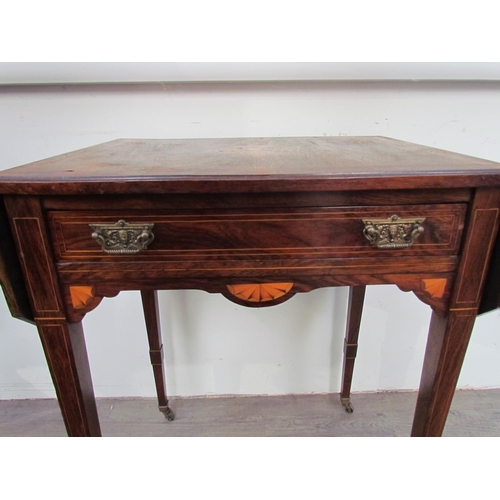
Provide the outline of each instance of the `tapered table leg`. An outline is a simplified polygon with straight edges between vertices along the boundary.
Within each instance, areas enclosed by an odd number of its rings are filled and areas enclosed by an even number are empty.
[[[469,340],[471,335],[481,298],[481,294],[492,249],[497,233],[500,216],[500,199],[497,191],[484,187],[475,191],[464,241],[464,245],[454,286],[449,302],[448,314],[444,318],[433,313],[431,320],[422,374],[411,436],[441,436],[452,401]]]
[[[340,397],[342,403],[348,413],[353,413],[353,408],[350,399],[350,394],[355,360],[357,352],[357,346],[363,308],[366,286],[354,286],[349,289],[348,315],[347,320],[346,334],[344,342],[344,350],[342,374],[342,381]]]
[[[63,320],[53,320],[43,319],[36,322],[45,354],[56,392],[68,435],[72,437],[97,436],[101,434],[84,337],[81,323],[69,323]]]
[[[150,350],[150,355],[154,376],[159,406],[159,410],[163,413],[166,419],[170,421],[174,420],[174,415],[168,404],[168,400],[166,390],[166,384],[163,359],[163,349],[159,317],[157,291],[146,290],[141,292],[143,306]]]
[[[441,317],[433,313],[431,320],[427,345],[425,354],[423,370],[412,430],[412,436],[424,436],[437,437],[442,435],[457,383],[477,313],[473,310],[465,310],[463,311],[451,311],[447,318]]]
[[[31,308],[39,333],[66,427],[69,436],[100,436],[100,429],[92,384],[83,331],[81,323],[68,322],[53,256],[48,236],[43,209],[39,198],[30,196],[8,197],[4,199],[8,213],[29,297]]]

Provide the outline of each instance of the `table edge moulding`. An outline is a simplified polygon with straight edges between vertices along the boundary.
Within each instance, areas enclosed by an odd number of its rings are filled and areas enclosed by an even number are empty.
[[[168,403],[157,297],[157,290],[196,289],[219,294],[246,307],[271,307],[319,287],[350,286],[340,399],[347,412],[353,412],[350,395],[366,285],[392,284],[411,292],[433,309],[412,430],[412,436],[440,436],[443,431],[476,316],[499,306],[500,243],[497,237],[500,218],[500,163],[383,137],[289,137],[280,138],[180,139],[120,139],[0,172],[0,281],[12,316],[36,324],[69,436],[100,436],[100,428],[81,320],[105,298],[114,296],[123,290],[140,290],[160,412],[169,420],[175,419]]]

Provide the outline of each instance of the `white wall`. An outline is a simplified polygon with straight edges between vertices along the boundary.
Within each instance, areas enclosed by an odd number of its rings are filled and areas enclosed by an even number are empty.
[[[382,135],[500,161],[500,82],[287,82],[191,83],[67,86],[0,87],[0,170],[117,138],[162,138],[270,136]],[[165,291],[160,294],[169,394],[182,396],[212,394],[265,394],[339,392],[346,300],[346,288],[316,290],[269,309],[247,309],[201,291]],[[392,286],[369,287],[352,390],[417,389],[431,310],[410,293],[404,293]],[[138,292],[122,292],[117,298],[104,300],[84,321],[96,396],[154,396],[154,386]],[[35,328],[10,317],[4,299],[0,297],[0,395],[1,399],[51,397],[55,396]],[[462,387],[500,387],[500,313],[492,312],[478,319],[458,386]]]
[[[0,84],[47,84],[94,83],[189,82],[229,81],[291,81],[332,80],[495,80],[500,80],[500,64],[492,62],[309,62],[138,62],[8,62],[0,63]]]

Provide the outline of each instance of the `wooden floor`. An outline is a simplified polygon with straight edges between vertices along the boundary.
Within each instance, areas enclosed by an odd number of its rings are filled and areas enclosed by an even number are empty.
[[[155,398],[98,398],[98,408],[103,436],[324,436],[409,436],[417,393],[411,392],[378,393],[353,394],[354,413],[348,415],[341,406],[338,394],[199,398],[171,399],[171,406],[176,416],[174,422],[167,422],[157,409]],[[500,390],[457,391],[445,430],[444,436],[500,436]],[[0,436],[65,436],[66,433],[56,400],[0,400]]]

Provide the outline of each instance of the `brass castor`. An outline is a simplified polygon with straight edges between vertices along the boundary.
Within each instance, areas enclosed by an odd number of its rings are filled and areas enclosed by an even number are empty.
[[[160,408],[160,410],[168,421],[173,421],[175,417],[175,416],[172,410],[167,406],[166,408]]]
[[[347,413],[353,413],[353,407],[351,403],[349,398],[341,398],[341,402],[345,409]]]

